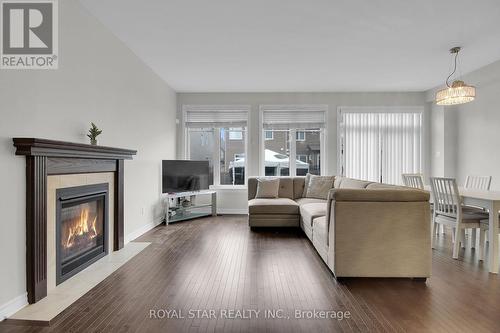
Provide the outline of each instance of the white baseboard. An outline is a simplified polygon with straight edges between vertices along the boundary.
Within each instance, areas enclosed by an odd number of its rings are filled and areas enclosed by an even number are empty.
[[[27,293],[23,293],[25,294],[20,295],[9,301],[1,305],[0,306],[0,321],[2,321],[15,313],[27,305],[28,305],[27,297]]]
[[[141,227],[135,230],[128,234],[124,237],[124,244],[126,244],[135,239],[141,236],[145,233],[154,228],[163,222],[163,218],[158,218],[156,221],[152,222]]]
[[[248,210],[246,209],[218,209],[217,212],[219,214],[229,214],[242,215],[246,215],[248,214]]]

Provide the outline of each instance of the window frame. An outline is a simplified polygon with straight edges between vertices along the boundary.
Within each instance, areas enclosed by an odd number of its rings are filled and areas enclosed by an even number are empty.
[[[306,131],[300,130],[296,130],[296,141],[298,142],[302,142],[306,141]],[[303,134],[303,138],[299,138],[299,134]]]
[[[183,151],[183,159],[190,160],[190,152],[189,131],[191,128],[186,126],[186,122],[185,121],[187,113],[192,110],[209,112],[231,110],[239,110],[244,111],[247,113],[245,126],[241,127],[237,127],[231,126],[231,123],[227,123],[227,125],[218,127],[192,127],[195,129],[212,129],[214,137],[214,146],[216,147],[213,151],[212,157],[213,163],[213,184],[208,187],[211,189],[246,189],[248,182],[248,158],[245,158],[245,171],[244,184],[233,185],[229,184],[220,184],[220,162],[221,158],[220,147],[220,143],[221,128],[240,128],[243,135],[244,145],[244,155],[248,157],[249,147],[248,133],[250,128],[249,119],[251,109],[251,105],[182,105],[182,118],[181,127]]]
[[[274,132],[271,130],[264,130],[265,134],[264,132],[264,138],[266,141],[270,140],[274,140]],[[267,137],[267,133],[271,133],[271,137],[269,138]]]
[[[215,135],[215,129],[211,128],[202,127],[196,128],[191,128],[185,127],[184,130],[184,145],[185,143],[184,152],[184,158],[182,159],[189,160],[190,160],[189,155],[190,157],[190,130],[192,130],[198,132],[207,132],[205,133],[213,132],[210,134]],[[212,152],[212,180],[215,184],[215,164],[214,155]],[[215,137],[213,143],[215,147],[216,142],[215,141]]]
[[[245,157],[244,171],[245,175],[244,180],[244,184],[221,184],[221,170],[220,166],[221,158],[221,129],[223,128],[227,128],[228,134],[228,141],[244,141],[244,153],[246,157],[248,153],[248,139],[247,141],[248,133],[248,121],[246,126],[240,127],[242,129],[238,131],[242,133],[242,140],[232,140],[229,138],[231,131],[231,127],[220,127],[214,128],[214,133],[217,137],[217,141],[218,149],[214,149],[214,153],[216,153],[218,158],[217,163],[217,171],[214,167],[214,174],[217,172],[217,178],[214,177],[214,184],[210,187],[215,189],[218,188],[226,189],[229,188],[246,188],[247,184],[248,174],[248,161]],[[225,159],[229,158],[226,154]]]
[[[265,135],[266,130],[264,127],[264,112],[267,110],[277,110],[285,112],[301,112],[310,110],[324,112],[324,126],[319,128],[320,140],[320,156],[324,156],[320,160],[320,175],[328,175],[328,166],[326,153],[328,150],[328,140],[327,140],[329,128],[328,119],[328,105],[324,104],[320,104],[318,105],[259,105],[259,124],[260,138],[259,161],[259,175],[264,176],[265,174],[265,141],[267,141]],[[296,176],[296,142],[296,131],[306,131],[308,130],[293,128],[288,128],[289,134],[290,151],[289,158],[290,162],[289,169],[290,176]]]
[[[308,155],[304,154],[297,154],[296,157],[296,159],[301,161],[305,163],[308,163]],[[299,157],[305,157],[305,160],[303,160]]]
[[[213,167],[213,183],[215,184],[210,185],[210,189],[225,188],[246,188],[247,184],[248,177],[247,173],[248,167],[248,161],[245,157],[245,171],[244,184],[221,184],[221,177],[220,179],[221,168],[220,164],[222,156],[221,151],[221,128],[225,127],[216,127],[208,128],[204,128],[212,130],[212,134],[214,137],[214,147],[212,155]],[[186,143],[185,156],[188,161],[190,158],[190,153],[189,149],[190,145],[190,141],[189,130],[200,130],[203,128],[191,128],[185,127],[185,137]],[[245,151],[244,154],[247,155],[248,146],[248,142],[247,137],[248,127],[243,127],[247,129],[242,129]]]

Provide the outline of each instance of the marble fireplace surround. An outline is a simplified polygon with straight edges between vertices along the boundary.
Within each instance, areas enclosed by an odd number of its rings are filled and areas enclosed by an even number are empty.
[[[36,303],[47,296],[47,291],[55,288],[55,192],[57,188],[104,183],[109,183],[109,217],[110,253],[122,249],[124,245],[124,209],[123,205],[124,177],[124,159],[132,159],[137,152],[134,150],[34,138],[13,138],[16,149],[16,155],[26,156],[26,276],[28,300],[30,304]]]

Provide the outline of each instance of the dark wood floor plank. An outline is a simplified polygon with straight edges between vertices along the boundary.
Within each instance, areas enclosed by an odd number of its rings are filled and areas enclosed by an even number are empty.
[[[24,333],[53,332],[429,332],[500,332],[500,277],[487,272],[487,263],[478,262],[476,250],[462,249],[459,260],[452,260],[449,234],[440,235],[438,246],[433,252],[433,276],[425,283],[404,279],[348,279],[339,284],[300,230],[280,229],[250,230],[244,216],[220,216],[157,227],[138,239],[152,244],[69,307],[53,320],[50,326],[18,326],[0,322],[0,332]],[[151,319],[149,311],[159,309],[182,311],[186,317],[190,309],[215,310],[217,318]],[[352,318],[340,321],[332,319],[294,319],[295,309],[351,311]],[[225,319],[220,317],[221,310],[260,310],[260,317],[252,319]],[[264,311],[283,309],[290,319],[271,319],[263,317]]]

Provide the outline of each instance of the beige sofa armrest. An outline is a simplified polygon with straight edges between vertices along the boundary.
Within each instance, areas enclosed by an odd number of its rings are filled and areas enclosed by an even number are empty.
[[[430,193],[426,191],[415,189],[331,189],[328,196],[329,200],[338,201],[361,202],[422,202],[429,201]]]

